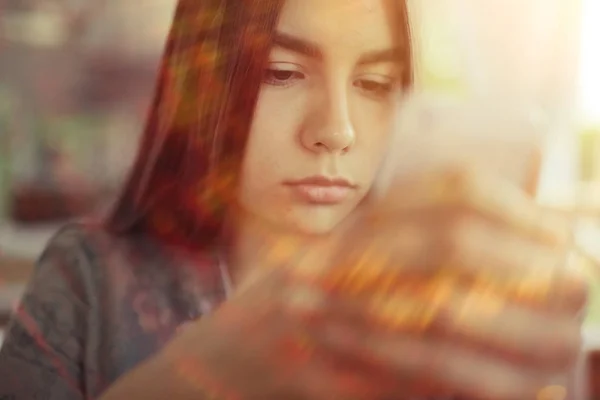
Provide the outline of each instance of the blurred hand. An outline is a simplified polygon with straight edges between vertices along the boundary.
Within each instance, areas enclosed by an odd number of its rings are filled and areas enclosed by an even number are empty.
[[[569,223],[561,216],[538,207],[531,198],[514,186],[497,179],[464,169],[455,169],[394,181],[385,195],[371,201],[335,240],[338,246],[325,269],[317,261],[325,257],[316,253],[304,259],[296,273],[326,288],[332,298],[354,302],[352,322],[344,328],[345,342],[337,339],[342,333],[331,334],[329,344],[338,347],[340,356],[362,354],[362,360],[388,377],[390,394],[444,395],[453,394],[475,399],[533,399],[544,386],[552,384],[571,367],[580,347],[580,316],[586,300],[587,287],[584,277],[567,263],[570,239]],[[356,328],[362,319],[364,328]]]
[[[171,344],[169,351],[177,365],[186,365],[191,380],[210,382],[245,399],[360,399],[408,398],[412,396],[457,395],[473,399],[533,399],[546,386],[554,383],[572,365],[580,346],[580,314],[586,298],[586,285],[581,275],[567,267],[566,258],[569,247],[569,224],[557,215],[537,207],[528,196],[504,182],[459,169],[394,182],[386,194],[365,204],[339,231],[309,249],[275,239],[270,248],[272,265],[254,273],[237,290],[237,294],[212,316],[195,323]]]

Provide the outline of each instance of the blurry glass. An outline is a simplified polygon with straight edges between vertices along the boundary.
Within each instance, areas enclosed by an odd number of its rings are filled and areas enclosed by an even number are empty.
[[[575,154],[576,148],[573,121],[575,109],[579,11],[579,2],[566,0],[422,0],[410,2],[416,42],[417,74],[417,91],[430,94],[413,96],[404,101],[393,157],[402,163],[401,170],[408,174],[411,170],[450,164],[458,159],[476,168],[495,172],[534,193],[541,202],[551,202],[556,193],[574,191],[578,167],[574,158],[565,157],[566,153]],[[572,375],[557,383],[568,386],[568,399],[581,400],[585,398],[585,375],[582,363]]]

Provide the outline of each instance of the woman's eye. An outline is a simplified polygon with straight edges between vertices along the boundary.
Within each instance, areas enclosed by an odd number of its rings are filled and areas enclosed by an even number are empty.
[[[364,91],[370,94],[374,95],[378,97],[385,97],[392,93],[395,87],[394,82],[390,80],[385,82],[368,79],[360,79],[355,82],[355,86]]]
[[[276,86],[288,86],[294,83],[295,81],[300,80],[305,78],[305,76],[302,72],[294,70],[284,69],[276,69],[270,68],[265,70],[264,81],[265,83]]]

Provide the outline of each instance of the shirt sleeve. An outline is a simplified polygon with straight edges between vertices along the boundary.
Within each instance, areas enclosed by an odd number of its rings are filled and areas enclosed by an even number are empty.
[[[90,296],[89,259],[82,244],[81,234],[75,229],[65,228],[51,240],[36,264],[33,275],[9,325],[5,340],[0,351],[0,399],[13,400],[70,400],[86,398],[84,376],[84,357],[89,321],[87,317],[90,306]]]

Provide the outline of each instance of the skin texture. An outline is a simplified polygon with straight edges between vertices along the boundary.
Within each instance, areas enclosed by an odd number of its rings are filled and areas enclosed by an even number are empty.
[[[277,35],[311,44],[315,51],[307,52],[290,45],[291,40],[277,40],[271,52],[263,86],[259,97],[242,168],[239,196],[242,210],[279,230],[311,235],[329,233],[353,211],[370,189],[388,143],[396,104],[400,90],[400,68],[391,57],[383,57],[378,61],[367,63],[369,56],[378,53],[388,53],[404,43],[394,39],[387,10],[380,0],[348,0],[331,2],[290,0],[285,3],[277,28]],[[283,182],[316,175],[345,179],[357,186],[344,201],[333,205],[312,204],[297,197]]]
[[[476,400],[518,400],[534,398],[546,385],[561,384],[560,377],[570,368],[580,344],[578,315],[585,301],[585,282],[563,262],[569,247],[569,223],[548,211],[540,210],[528,195],[498,177],[457,164],[403,178],[395,176],[397,166],[389,162],[390,184],[376,199],[365,197],[372,187],[389,134],[394,102],[371,97],[359,77],[392,74],[383,64],[369,71],[357,68],[357,60],[363,52],[394,46],[382,1],[316,0],[289,0],[281,16],[279,30],[289,34],[308,36],[322,46],[323,62],[315,63],[274,47],[266,77],[283,76],[270,70],[275,66],[301,65],[303,74],[291,73],[293,84],[282,87],[265,78],[242,171],[239,217],[233,267],[246,265],[246,273],[235,278],[233,294],[218,309],[187,325],[160,352],[118,379],[99,399],[343,399],[381,400],[436,396],[458,396]],[[347,174],[359,187],[347,200],[333,207],[314,206],[291,198],[279,182],[315,174]],[[166,312],[164,318],[139,320],[148,329],[169,318]],[[252,244],[246,240],[261,229],[267,233]],[[51,280],[38,273],[39,286]],[[148,278],[148,269],[138,268]],[[38,288],[32,296],[44,294]]]
[[[545,386],[562,383],[558,377],[570,368],[580,346],[578,314],[585,302],[586,282],[564,263],[569,243],[569,224],[559,216],[538,208],[529,194],[497,177],[456,163],[403,178],[396,177],[394,161],[388,163],[389,185],[376,199],[365,197],[376,178],[394,112],[394,97],[374,98],[356,83],[364,76],[391,76],[393,67],[382,63],[364,70],[356,66],[362,53],[394,46],[382,3],[377,0],[353,1],[290,0],[286,3],[277,30],[318,43],[323,56],[320,61],[277,47],[273,48],[243,164],[239,197],[240,209],[232,266],[246,270],[244,274],[234,274],[235,294],[212,315],[193,324],[175,339],[152,365],[115,384],[104,400],[148,395],[143,388],[163,371],[171,371],[168,382],[204,398],[275,399],[403,399],[418,396],[462,396],[470,399],[518,400],[535,397]],[[359,188],[343,203],[327,207],[304,203],[291,196],[280,182],[316,174],[343,174],[357,183]],[[273,73],[274,67],[290,72]]]

